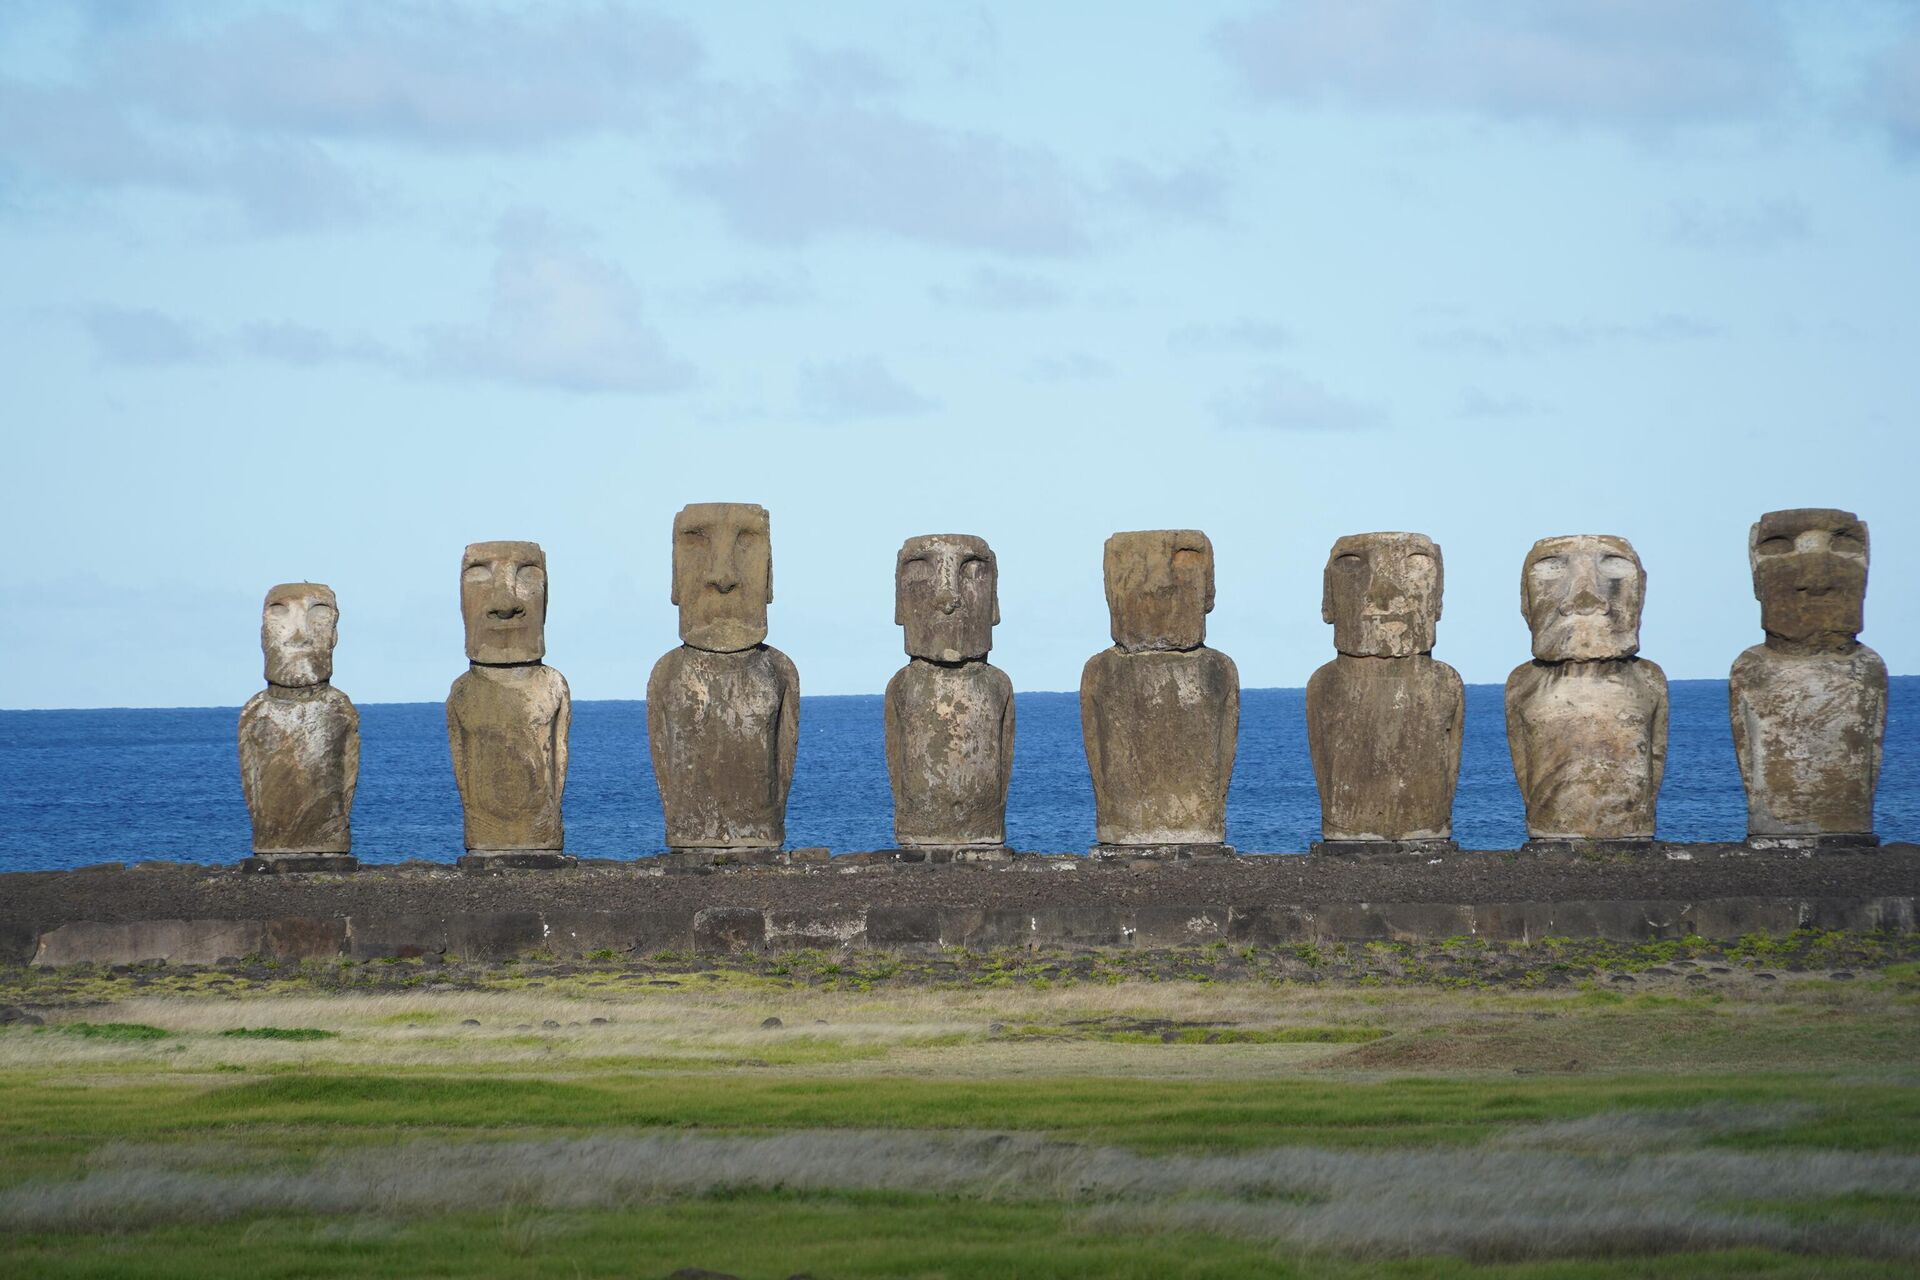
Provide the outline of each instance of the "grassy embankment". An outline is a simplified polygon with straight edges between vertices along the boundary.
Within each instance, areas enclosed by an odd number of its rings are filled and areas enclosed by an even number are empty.
[[[763,1276],[1909,1276],[1920,1252],[1920,973],[1903,942],[1860,940],[1842,955],[1851,978],[1787,971],[1779,947],[1756,940],[1744,954],[1613,951],[1557,947],[1393,964],[1397,979],[1333,957],[1235,955],[954,958],[921,966],[883,957],[787,956],[734,964],[254,966],[243,971],[0,973],[0,1003],[34,1007],[47,1024],[0,1029],[0,1272],[41,1276],[663,1276],[685,1265]]]

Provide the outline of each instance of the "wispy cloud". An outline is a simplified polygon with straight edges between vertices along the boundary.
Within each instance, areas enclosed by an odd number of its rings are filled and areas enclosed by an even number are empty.
[[[1896,149],[1909,158],[1920,158],[1920,10],[1904,35],[1874,61],[1867,74],[1864,89],[1865,104],[1868,111],[1879,123]]]
[[[1217,397],[1212,408],[1223,425],[1293,431],[1346,432],[1370,429],[1383,425],[1386,417],[1380,407],[1346,398],[1290,370],[1275,366],[1262,370],[1249,385]]]
[[[384,345],[364,337],[341,337],[311,326],[287,321],[252,322],[240,328],[237,347],[246,354],[262,360],[310,368],[329,364],[358,363],[399,367],[402,363],[401,355]]]
[[[1023,376],[1032,381],[1055,382],[1104,380],[1113,376],[1116,370],[1109,361],[1082,351],[1074,351],[1055,356],[1037,357],[1029,361],[1023,368]]]
[[[1781,18],[1773,6],[1742,0],[1554,0],[1480,0],[1473,4],[1434,4],[1424,0],[1295,0],[1221,25],[1215,43],[1248,91],[1262,100],[1400,111],[1437,111],[1640,130],[1747,116],[1771,107],[1797,78]]]
[[[1690,316],[1669,313],[1638,321],[1578,321],[1510,324],[1496,327],[1458,325],[1429,332],[1421,337],[1422,345],[1440,349],[1468,349],[1492,355],[1521,355],[1582,350],[1607,344],[1659,344],[1696,341],[1719,337],[1723,331],[1719,325]]]
[[[427,331],[424,367],[429,372],[523,382],[582,392],[657,393],[685,388],[693,381],[693,366],[671,354],[655,330],[645,322],[641,291],[622,266],[592,254],[533,215],[521,214],[507,220],[500,230],[487,314],[478,325],[437,327]]]
[[[813,301],[816,295],[812,280],[806,270],[796,267],[787,270],[748,272],[717,281],[697,292],[695,300],[703,305],[739,309],[793,306]]]
[[[960,284],[932,286],[929,290],[930,296],[945,305],[1003,311],[1047,309],[1059,305],[1064,295],[1058,286],[1038,276],[981,266]]]
[[[1110,166],[1104,193],[1105,197],[1170,220],[1217,224],[1225,221],[1228,181],[1221,168],[1192,162],[1163,170],[1132,160],[1121,160]]]
[[[1670,205],[1662,228],[1670,240],[1692,248],[1761,251],[1807,237],[1812,227],[1809,212],[1803,203],[1791,198],[1766,201],[1748,206],[1709,207],[1696,203]]]
[[[824,421],[907,415],[932,409],[935,403],[902,381],[876,356],[803,366],[798,375],[798,399],[803,412],[810,417]]]
[[[1528,416],[1539,412],[1540,406],[1523,397],[1492,392],[1479,387],[1469,387],[1460,396],[1457,410],[1458,416],[1468,419],[1492,420]]]
[[[1216,352],[1250,350],[1257,351],[1276,351],[1290,345],[1294,339],[1291,331],[1279,322],[1251,317],[1243,317],[1235,320],[1186,326],[1169,335],[1168,344],[1172,349],[1203,352]]]
[[[139,365],[159,365],[185,363],[201,359],[207,352],[206,345],[193,329],[178,319],[152,309],[102,306],[88,309],[80,318],[100,358],[109,363]]]

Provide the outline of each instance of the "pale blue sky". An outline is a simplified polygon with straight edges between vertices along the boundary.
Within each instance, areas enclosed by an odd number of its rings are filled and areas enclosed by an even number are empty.
[[[6,419],[7,634],[0,707],[239,704],[260,682],[256,611],[266,586],[302,576],[332,584],[343,608],[335,681],[360,701],[439,699],[462,666],[456,557],[470,539],[536,538],[550,555],[549,656],[580,698],[638,698],[653,660],[677,641],[668,585],[670,516],[685,501],[757,501],[771,508],[777,592],[769,639],[794,657],[808,693],[877,692],[903,659],[891,617],[893,552],[912,533],[977,532],[999,552],[1003,620],[993,657],[1023,689],[1075,688],[1083,659],[1107,643],[1100,544],[1114,529],[1201,526],[1217,546],[1218,596],[1209,642],[1235,656],[1247,686],[1299,686],[1332,649],[1317,609],[1326,547],[1349,531],[1419,529],[1443,544],[1448,586],[1438,652],[1473,682],[1497,681],[1529,652],[1517,588],[1524,551],[1545,534],[1615,531],[1634,540],[1651,573],[1642,649],[1677,678],[1717,676],[1760,634],[1745,563],[1746,525],[1775,506],[1847,506],[1871,523],[1874,561],[1866,637],[1898,673],[1920,672],[1920,439],[1920,4],[1732,0],[1441,4],[1404,0],[1150,4],[177,5],[0,1],[0,412]]]

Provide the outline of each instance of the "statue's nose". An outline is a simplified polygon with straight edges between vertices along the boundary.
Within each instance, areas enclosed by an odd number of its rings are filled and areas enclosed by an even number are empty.
[[[1590,590],[1584,587],[1574,593],[1563,608],[1563,612],[1576,615],[1586,615],[1606,612],[1607,601]]]

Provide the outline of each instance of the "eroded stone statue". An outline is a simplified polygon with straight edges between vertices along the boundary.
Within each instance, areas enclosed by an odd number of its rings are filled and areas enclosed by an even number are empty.
[[[904,628],[905,648],[911,659],[888,683],[885,700],[885,748],[894,803],[894,836],[903,849],[1004,850],[1006,805],[1014,740],[1015,709],[1010,678],[986,660],[998,618],[996,557],[983,539],[957,533],[909,538],[896,559],[896,623]]]
[[[1214,558],[1210,539],[1196,530],[1117,532],[1105,544],[1104,569],[1114,647],[1094,655],[1084,667],[1080,692],[1083,736],[1095,793],[1098,851],[1225,852],[1226,800],[1237,743],[1240,689],[1236,666],[1227,655],[1205,647],[1205,619],[1214,602]]]
[[[1668,683],[1659,665],[1637,656],[1647,574],[1629,541],[1613,535],[1576,535],[1542,539],[1526,555],[1521,584],[1522,611],[1532,632],[1534,660],[1515,669],[1505,685],[1505,712],[1510,751],[1526,810],[1528,848],[1645,848],[1654,839],[1656,802],[1664,768],[1668,722]]]
[[[800,690],[796,667],[786,655],[764,643],[772,585],[768,511],[757,504],[697,502],[680,510],[673,523],[672,600],[679,608],[680,645],[656,662],[648,682],[647,713],[651,755],[665,816],[667,845],[673,851],[705,851],[731,858],[779,852],[785,841],[784,821],[797,744]]]
[[[1431,656],[1442,603],[1443,567],[1439,546],[1418,533],[1371,533],[1342,537],[1333,545],[1324,573],[1322,619],[1334,626],[1337,657],[1314,672],[1305,691],[1308,740],[1322,807],[1322,838],[1314,852],[1427,852],[1451,849],[1451,811],[1460,764],[1464,707],[1463,684],[1455,669]]]
[[[460,597],[470,669],[453,683],[446,705],[449,745],[464,812],[464,840],[468,855],[461,864],[472,869],[566,866],[562,815],[571,713],[570,693],[563,675],[543,662],[548,583],[546,556],[537,542],[493,541],[468,545],[462,557]]]
[[[1769,512],[1750,528],[1749,553],[1755,594],[1761,606],[1765,643],[1746,649],[1732,666],[1729,691],[1733,737],[1749,803],[1748,840],[1755,847],[1838,847],[1875,845],[1873,801],[1881,764],[1888,682],[1885,664],[1876,652],[1860,643],[1869,554],[1867,526],[1852,513],[1828,508]]]
[[[241,780],[252,823],[254,857],[245,864],[249,870],[352,870],[350,818],[357,782],[360,748],[357,712],[348,696],[331,685],[332,656],[337,640],[338,606],[334,591],[322,584],[294,583],[273,586],[264,600],[260,633],[268,687],[245,703],[239,719],[238,740]]]

